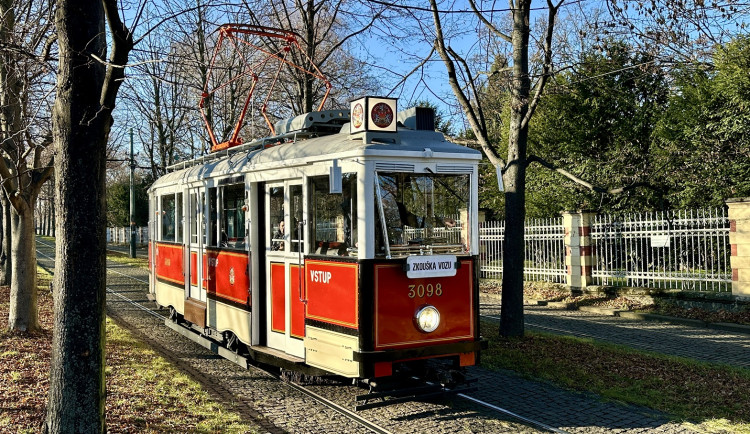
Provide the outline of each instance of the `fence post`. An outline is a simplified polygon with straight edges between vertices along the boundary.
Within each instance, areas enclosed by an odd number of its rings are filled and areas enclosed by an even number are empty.
[[[470,224],[468,210],[466,209],[461,209],[459,214],[460,226],[460,231],[461,243],[468,245],[473,241],[467,237],[474,237],[474,234],[469,233]],[[478,223],[485,223],[486,215],[485,211],[478,211]],[[476,234],[476,239],[479,240],[479,234]]]
[[[575,212],[567,212],[562,212],[565,235],[564,241],[565,245],[567,275],[566,280],[566,284],[571,291],[576,290],[583,290],[593,283],[592,275],[595,259],[593,252],[591,236],[591,226],[595,213],[583,211]]]
[[[733,198],[726,201],[728,208],[728,216],[730,224],[729,241],[731,248],[731,256],[730,261],[732,272],[732,294],[737,296],[750,297],[750,198]]]

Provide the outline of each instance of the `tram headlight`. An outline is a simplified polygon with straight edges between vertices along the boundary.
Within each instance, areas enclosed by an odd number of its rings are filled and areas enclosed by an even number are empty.
[[[427,333],[435,331],[438,327],[440,323],[440,314],[437,308],[428,304],[418,310],[415,316],[415,322],[420,331]]]

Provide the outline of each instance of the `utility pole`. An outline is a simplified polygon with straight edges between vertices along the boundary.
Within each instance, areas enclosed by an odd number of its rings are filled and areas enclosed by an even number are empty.
[[[136,233],[135,210],[135,203],[134,172],[135,168],[133,142],[133,130],[131,127],[130,132],[130,258],[136,258]]]

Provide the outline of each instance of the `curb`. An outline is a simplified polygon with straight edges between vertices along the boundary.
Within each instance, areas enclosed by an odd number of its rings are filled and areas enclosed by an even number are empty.
[[[623,311],[617,316],[630,319],[650,321],[658,321],[689,326],[706,328],[737,333],[750,334],[750,326],[748,325],[729,323],[712,323],[701,320],[675,317],[661,315],[627,311]]]
[[[658,321],[678,324],[696,327],[707,327],[708,323],[704,321],[695,319],[672,317],[663,315],[644,313],[629,311],[623,311],[619,316],[623,318],[650,321]]]
[[[628,310],[620,309],[609,308],[605,308],[593,306],[579,306],[578,310],[586,312],[594,313],[607,316],[621,316],[622,313],[629,312]]]
[[[561,302],[548,302],[547,301],[546,306],[552,309],[563,310],[576,310],[578,309],[575,303]]]
[[[750,326],[741,324],[727,323],[707,323],[708,328],[739,333],[750,334]]]

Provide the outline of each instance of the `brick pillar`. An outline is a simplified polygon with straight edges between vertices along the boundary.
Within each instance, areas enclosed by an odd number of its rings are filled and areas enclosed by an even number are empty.
[[[727,199],[728,211],[728,215],[730,226],[729,240],[731,247],[731,257],[730,261],[732,270],[732,294],[737,296],[750,297],[750,198]]]
[[[563,224],[565,228],[566,265],[567,271],[566,284],[570,290],[582,290],[593,284],[592,273],[595,263],[595,258],[591,238],[591,225],[595,214],[590,212],[562,212]]]
[[[460,240],[462,244],[467,245],[467,240],[469,236],[469,230],[470,226],[468,210],[464,208],[460,210],[459,217],[461,223],[460,228]],[[486,215],[485,211],[480,210],[478,213],[478,223],[482,223],[486,221]],[[477,234],[477,239],[479,239],[479,234]]]

